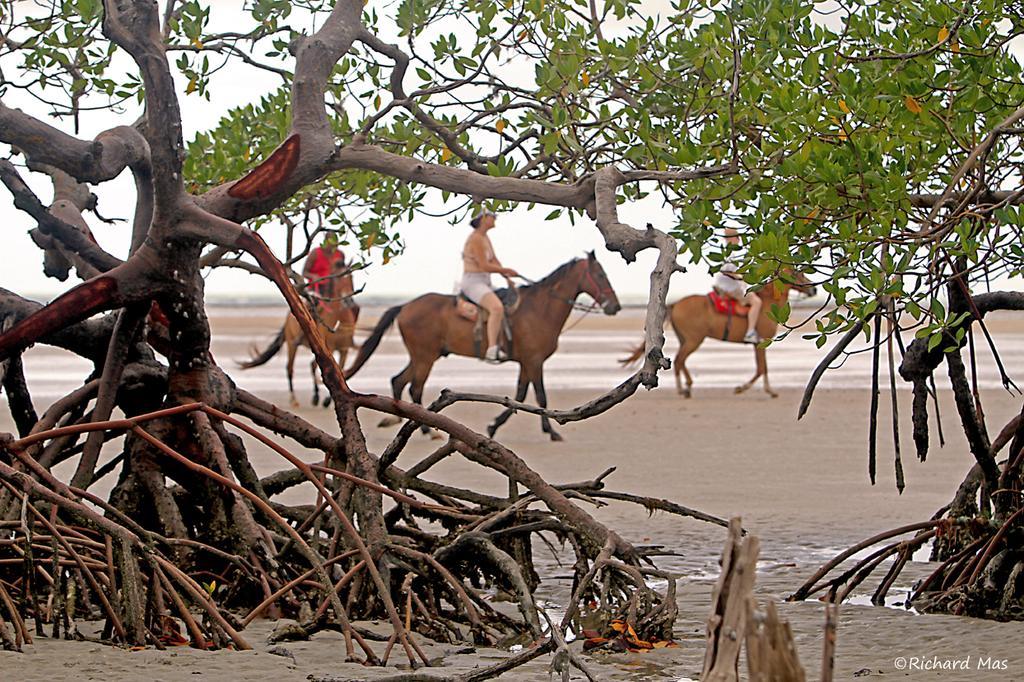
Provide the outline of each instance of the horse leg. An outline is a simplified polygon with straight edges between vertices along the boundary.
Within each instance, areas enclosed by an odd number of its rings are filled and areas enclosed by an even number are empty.
[[[423,389],[426,381],[432,368],[433,361],[417,366],[413,363],[412,379],[410,387],[410,395],[413,402],[418,405],[422,405],[422,399]],[[421,425],[420,429],[425,434],[436,440],[442,439],[443,436],[426,425]]]
[[[737,395],[743,393],[751,388],[762,374],[762,369],[758,351],[756,346],[754,350],[755,354],[755,372],[751,379],[743,384],[735,388],[734,391]]]
[[[294,363],[298,346],[289,342],[287,354],[286,373],[288,383],[289,395],[289,403],[292,408],[298,408],[299,404],[295,396],[293,384]]]
[[[755,373],[749,381],[735,388],[734,391],[736,394],[740,394],[752,388],[758,378],[764,376],[766,387],[766,391],[770,394],[773,394],[767,383],[767,375],[765,361],[765,351],[761,348],[755,347]]]
[[[411,361],[400,372],[392,377],[391,382],[393,396],[396,400],[400,400],[404,390],[411,380],[413,372],[413,365]],[[384,417],[378,424],[378,427],[394,426],[402,421],[400,417],[394,416]]]
[[[686,398],[692,397],[692,388],[693,380],[689,371],[686,366],[686,359],[702,345],[703,337],[694,342],[684,340],[677,353],[674,364],[674,368],[678,393]],[[685,377],[685,387],[680,382],[679,377],[680,371]]]
[[[758,348],[756,356],[760,366],[760,370],[763,377],[764,389],[769,396],[773,398],[777,398],[779,394],[773,391],[769,382],[766,360],[766,349]]]
[[[525,371],[520,364],[520,368],[515,397],[516,402],[521,402],[525,400],[530,383],[527,379]],[[507,408],[499,414],[487,429],[488,436],[493,438],[496,432],[511,416],[516,411],[511,408]]]
[[[546,410],[547,404],[546,391],[543,382],[543,371],[541,366],[536,371],[532,382],[536,399],[539,407]],[[541,418],[541,425],[543,433],[547,433],[552,441],[562,441],[563,437],[558,432],[553,429],[547,416],[543,415]]]
[[[673,363],[673,371],[677,393],[681,395],[685,395],[681,377],[681,373],[683,368],[680,362],[679,354],[677,353],[676,359]]]
[[[317,377],[317,365],[315,357],[311,362],[310,369],[311,367],[311,371],[313,390],[312,400],[311,402],[314,407],[319,404],[319,385]]]

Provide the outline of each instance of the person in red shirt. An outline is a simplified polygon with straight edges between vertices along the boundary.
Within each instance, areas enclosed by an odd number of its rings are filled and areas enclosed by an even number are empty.
[[[329,233],[324,239],[321,246],[313,248],[305,261],[302,273],[304,278],[308,283],[308,288],[314,295],[337,299],[343,296],[351,296],[355,290],[351,271],[333,279],[327,279],[333,274],[344,268],[345,264],[345,256],[338,246],[337,236]],[[341,302],[353,308],[358,316],[358,307],[349,298]]]

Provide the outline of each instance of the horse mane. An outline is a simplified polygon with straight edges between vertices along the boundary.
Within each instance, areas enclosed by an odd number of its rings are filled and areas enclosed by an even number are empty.
[[[559,266],[553,271],[541,279],[533,283],[524,285],[518,288],[522,291],[549,286],[565,277],[574,265],[579,262],[580,258],[575,258]]]

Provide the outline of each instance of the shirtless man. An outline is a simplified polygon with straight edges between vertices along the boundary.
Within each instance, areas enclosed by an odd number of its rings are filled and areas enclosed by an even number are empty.
[[[747,319],[747,331],[743,339],[744,343],[757,344],[761,340],[756,330],[756,326],[762,305],[762,299],[754,292],[747,292],[747,288],[738,272],[737,262],[730,256],[715,277],[713,287],[719,294],[727,296],[750,307]],[[726,239],[730,244],[739,245],[739,239],[737,231],[728,227],[725,232]]]
[[[495,226],[496,214],[483,208],[470,221],[473,231],[466,240],[463,252],[464,273],[460,285],[461,292],[470,300],[484,308],[488,312],[487,329],[488,346],[483,359],[490,362],[499,362],[505,359],[498,346],[498,337],[504,315],[504,307],[494,291],[491,281],[491,273],[503,275],[510,287],[514,285],[510,279],[521,276],[516,270],[504,267],[496,257],[487,232]]]

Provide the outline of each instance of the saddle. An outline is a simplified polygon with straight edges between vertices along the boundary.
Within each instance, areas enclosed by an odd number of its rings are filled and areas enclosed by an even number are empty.
[[[717,291],[713,290],[708,293],[708,297],[717,313],[733,316],[746,317],[749,312],[749,306],[743,305],[734,299],[728,296],[720,294]]]
[[[722,338],[723,341],[728,340],[733,316],[744,318],[748,316],[749,310],[749,306],[743,305],[731,297],[721,294],[716,289],[708,293],[708,298],[717,313],[727,315],[727,317]]]
[[[486,327],[488,312],[460,292],[454,297],[457,315],[474,323],[473,332],[474,355],[479,358],[483,358],[486,348]],[[512,356],[512,333],[510,319],[518,308],[520,300],[518,293],[514,288],[502,288],[494,290],[504,307],[505,313],[497,343],[507,358]]]

